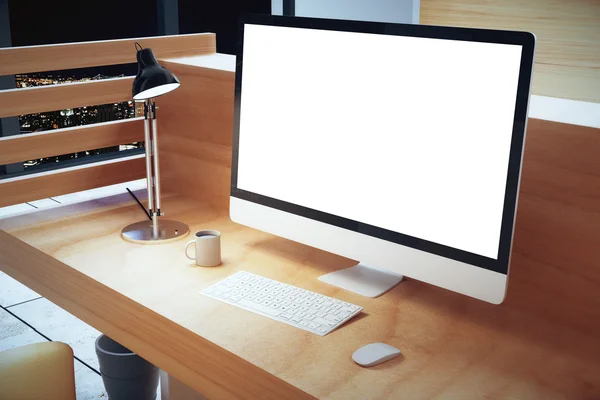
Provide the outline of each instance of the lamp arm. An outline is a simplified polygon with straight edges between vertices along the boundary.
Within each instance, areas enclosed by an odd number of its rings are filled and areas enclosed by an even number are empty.
[[[159,157],[158,147],[157,132],[157,121],[156,104],[153,99],[151,102],[152,130],[152,146],[154,169],[154,177],[155,199],[155,204],[156,208],[157,216],[162,216],[163,214],[161,210],[161,195],[160,180]]]
[[[150,217],[154,214],[154,202],[153,189],[152,160],[152,140],[150,132],[150,119],[151,117],[150,112],[150,100],[146,100],[144,103],[144,117],[145,151],[146,171],[147,185],[148,205]]]

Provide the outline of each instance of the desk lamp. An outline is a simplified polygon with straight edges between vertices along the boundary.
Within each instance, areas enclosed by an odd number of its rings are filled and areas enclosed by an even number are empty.
[[[149,214],[151,221],[138,222],[125,227],[122,231],[122,237],[127,240],[139,243],[158,243],[175,240],[186,235],[190,231],[186,224],[177,221],[158,219],[164,214],[161,208],[161,201],[158,144],[157,143],[157,121],[156,106],[154,98],[165,94],[174,90],[180,86],[179,80],[173,73],[159,64],[151,49],[142,47],[136,42],[138,70],[137,74],[134,80],[132,90],[133,98],[136,102],[144,101],[144,115],[145,145],[147,184]]]

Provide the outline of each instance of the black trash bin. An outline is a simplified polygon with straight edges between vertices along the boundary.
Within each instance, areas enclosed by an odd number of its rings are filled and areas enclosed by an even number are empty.
[[[159,371],[157,367],[150,363],[120,344],[105,335],[102,335],[97,338],[95,345],[103,381],[108,395],[109,400],[155,400],[157,395],[157,389],[159,378]]]

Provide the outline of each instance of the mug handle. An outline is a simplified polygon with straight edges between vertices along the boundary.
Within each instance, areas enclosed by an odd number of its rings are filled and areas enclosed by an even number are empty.
[[[195,241],[191,241],[187,243],[185,247],[185,253],[186,257],[190,259],[195,261],[196,259],[195,257],[193,258],[188,255],[188,249],[191,244],[195,244]]]

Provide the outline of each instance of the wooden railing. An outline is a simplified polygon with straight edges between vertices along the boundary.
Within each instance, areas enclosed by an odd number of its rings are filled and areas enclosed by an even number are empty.
[[[0,75],[7,75],[129,63],[136,63],[134,43],[138,42],[144,47],[152,48],[158,59],[163,59],[216,53],[215,34],[213,33],[169,36],[67,44],[5,48],[0,49]],[[139,155],[34,174],[0,180],[0,207],[143,178],[145,174],[143,155]],[[130,119],[0,138],[0,165],[130,143],[143,141],[143,123],[139,117]],[[0,118],[131,100],[132,76],[105,80],[27,88],[20,88],[0,91]]]

